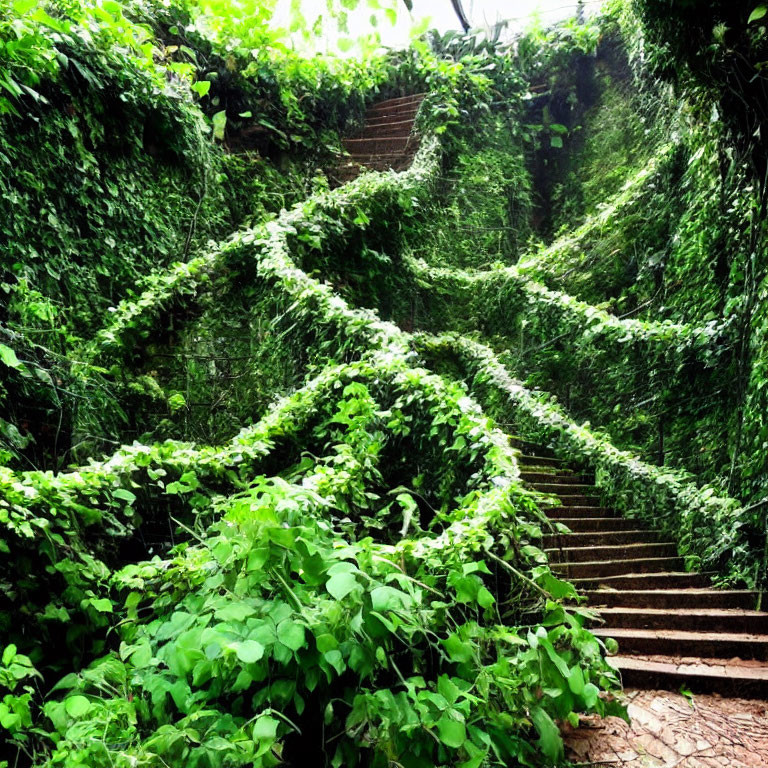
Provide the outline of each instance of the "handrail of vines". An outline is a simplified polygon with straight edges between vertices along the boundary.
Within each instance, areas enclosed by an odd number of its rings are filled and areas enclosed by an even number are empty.
[[[634,343],[647,346],[659,352],[686,351],[708,365],[713,365],[719,354],[727,325],[713,321],[701,327],[669,321],[648,321],[632,318],[622,319],[601,308],[589,304],[563,292],[555,291],[532,279],[516,265],[499,265],[487,270],[474,271],[430,266],[423,260],[406,254],[403,258],[405,265],[421,286],[433,289],[437,287],[457,293],[464,292],[473,301],[486,302],[490,291],[515,293],[517,301],[511,300],[508,305],[519,309],[530,307],[539,312],[553,311],[565,330],[564,335],[578,336],[583,342],[599,348]]]
[[[721,496],[710,486],[698,487],[687,472],[646,463],[630,452],[617,449],[608,438],[584,425],[573,422],[564,409],[545,393],[532,391],[513,378],[489,347],[470,339],[452,334],[437,336],[420,334],[414,337],[416,349],[428,359],[446,354],[459,362],[467,373],[471,393],[483,404],[490,401],[514,416],[522,437],[554,446],[560,456],[585,464],[595,470],[596,482],[606,499],[625,515],[641,519],[673,536],[690,566],[716,570],[728,580],[742,580],[750,548],[749,540],[760,540],[759,532],[749,532],[745,510],[736,499]],[[752,584],[760,577],[755,573]]]

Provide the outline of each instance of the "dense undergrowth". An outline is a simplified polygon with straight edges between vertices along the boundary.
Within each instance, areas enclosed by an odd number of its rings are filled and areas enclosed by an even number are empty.
[[[237,9],[225,0],[165,2],[17,1],[0,18],[0,163],[2,253],[0,547],[3,563],[0,764],[19,766],[421,766],[553,765],[563,758],[559,726],[585,712],[619,712],[616,677],[572,586],[551,574],[541,543],[551,500],[524,489],[510,435],[551,446],[559,455],[592,469],[603,500],[675,537],[689,566],[716,571],[721,582],[763,586],[765,574],[764,277],[764,159],[740,122],[720,118],[730,102],[716,73],[668,35],[680,19],[658,19],[651,4],[611,5],[598,21],[572,20],[501,46],[471,36],[415,40],[410,50],[354,59],[302,58],[271,28],[268,3]],[[409,171],[365,174],[339,187],[334,177],[340,134],[354,130],[371,99],[426,91],[417,121],[421,147]],[[753,63],[762,56],[765,31],[751,8],[721,43]],[[764,117],[750,110],[738,113],[754,134]],[[349,4],[328,5],[343,30]]]

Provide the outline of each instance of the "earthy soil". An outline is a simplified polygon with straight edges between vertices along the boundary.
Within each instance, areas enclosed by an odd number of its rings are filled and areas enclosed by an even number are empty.
[[[619,718],[583,717],[579,729],[571,729],[566,738],[568,757],[576,764],[584,766],[618,766],[625,768],[764,768],[768,765],[768,701],[727,698],[711,695],[697,695],[690,699],[682,695],[663,691],[626,690],[628,709],[632,721],[631,726]]]

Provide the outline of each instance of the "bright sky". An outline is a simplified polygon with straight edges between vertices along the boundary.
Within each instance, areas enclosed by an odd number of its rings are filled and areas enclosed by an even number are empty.
[[[394,27],[381,11],[375,12],[378,20],[377,28],[383,45],[389,47],[402,47],[408,44],[413,27],[428,18],[428,28],[436,28],[441,32],[459,29],[460,25],[450,0],[413,0],[413,13],[409,14],[402,0],[360,0],[359,7],[349,13],[349,38],[356,38],[371,32],[371,5],[379,5],[383,8],[394,8],[398,16]],[[538,14],[544,24],[553,23],[574,14],[577,6],[577,0],[463,0],[463,6],[473,27],[487,27],[500,20],[510,20],[509,28],[513,31],[525,28],[534,14]],[[322,14],[326,14],[326,0],[301,0],[302,12],[309,23]],[[335,49],[337,40],[341,36],[333,25],[327,26],[322,40],[314,41],[317,50]],[[274,21],[281,26],[289,26],[291,0],[278,0]],[[597,8],[603,0],[585,0],[585,8],[588,12]]]

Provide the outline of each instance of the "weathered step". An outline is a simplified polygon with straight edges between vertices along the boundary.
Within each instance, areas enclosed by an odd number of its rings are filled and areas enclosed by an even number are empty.
[[[674,609],[679,608],[701,608],[722,609],[727,608],[754,609],[757,601],[757,592],[748,590],[684,589],[661,589],[629,589],[621,590],[607,589],[587,590],[583,592],[591,607],[618,607],[622,606],[640,608]]]
[[[368,132],[372,132],[382,130],[390,130],[390,126],[396,125],[404,127],[397,132],[400,134],[412,132],[418,109],[410,109],[403,112],[384,115],[378,115],[366,118],[363,131]]]
[[[560,521],[564,519],[584,518],[587,519],[621,519],[616,517],[615,511],[608,508],[598,507],[578,508],[580,507],[560,506],[555,505],[545,508],[548,519]]]
[[[569,496],[580,496],[583,498],[594,498],[595,488],[593,485],[573,482],[534,482],[530,485],[538,492]]]
[[[613,512],[607,511],[601,516],[570,516],[571,508],[554,507],[546,511],[550,520],[564,525],[574,532],[588,532],[592,533],[603,531],[630,530],[634,528],[636,524],[632,521],[612,516]],[[595,512],[603,511],[596,508]]]
[[[393,97],[375,103],[368,107],[367,112],[369,113],[373,112],[415,103],[420,104],[427,92],[419,92],[421,93],[411,94],[399,97]]]
[[[521,478],[524,482],[532,484],[537,483],[564,485],[573,484],[586,485],[590,485],[590,481],[586,478],[575,474],[567,474],[568,471],[561,468],[554,469],[550,472],[546,471],[531,471],[523,470],[521,473]]]
[[[593,545],[597,546],[620,545],[626,545],[644,543],[655,543],[659,537],[655,532],[646,530],[611,530],[607,531],[595,531],[547,534],[542,538],[545,547],[561,546],[566,547],[574,546],[579,547]]]
[[[572,508],[586,509],[587,508],[600,508],[600,499],[595,496],[587,496],[580,494],[557,494],[562,505]]]
[[[413,153],[395,152],[362,152],[354,151],[348,153],[349,158],[355,161],[378,161],[382,162],[386,161],[399,160],[406,156],[412,157]]]
[[[610,629],[623,628],[660,630],[682,630],[694,632],[740,633],[759,635],[768,635],[768,613],[742,609],[686,608],[654,608],[609,607],[599,609],[600,616]]]
[[[402,120],[398,119],[390,120],[376,120],[366,124],[358,138],[375,138],[389,136],[399,136],[410,135],[413,129],[414,123],[413,118]]]
[[[567,544],[560,548],[552,548],[545,550],[551,561],[555,563],[559,560],[577,563],[591,561],[595,562],[604,560],[608,561],[642,559],[677,558],[677,549],[675,543],[652,543],[644,542],[632,544],[578,547]]]
[[[518,457],[519,463],[528,467],[532,466],[539,467],[559,467],[563,465],[562,461],[551,456],[544,456],[523,454]]]
[[[623,576],[667,572],[681,570],[683,563],[682,558],[676,557],[657,557],[648,558],[596,561],[552,563],[551,566],[553,571],[566,574],[569,578],[578,579],[601,579],[612,576]]]
[[[622,656],[644,654],[690,657],[731,658],[768,660],[768,635],[719,632],[697,632],[693,631],[600,627],[591,629],[594,635],[601,638],[614,638],[619,644],[619,649]]]
[[[415,138],[408,135],[403,136],[397,136],[373,138],[354,138],[344,139],[343,144],[346,151],[353,155],[362,154],[379,154],[401,153],[412,144],[416,144]]]
[[[678,690],[682,687],[695,693],[714,693],[742,698],[768,698],[768,666],[725,662],[720,659],[702,658],[692,662],[675,662],[664,656],[647,655],[642,657],[613,656],[608,659],[609,664],[620,672],[624,686],[657,690]]]
[[[574,585],[584,590],[593,590],[603,588],[611,588],[619,590],[643,590],[664,589],[668,590],[694,588],[700,589],[711,586],[711,577],[707,574],[678,571],[651,573],[632,573],[613,576],[572,578]]]
[[[380,109],[370,110],[365,114],[365,125],[371,126],[386,122],[401,121],[409,119],[414,121],[420,107],[420,103],[413,102],[408,104],[389,106],[384,106]]]

